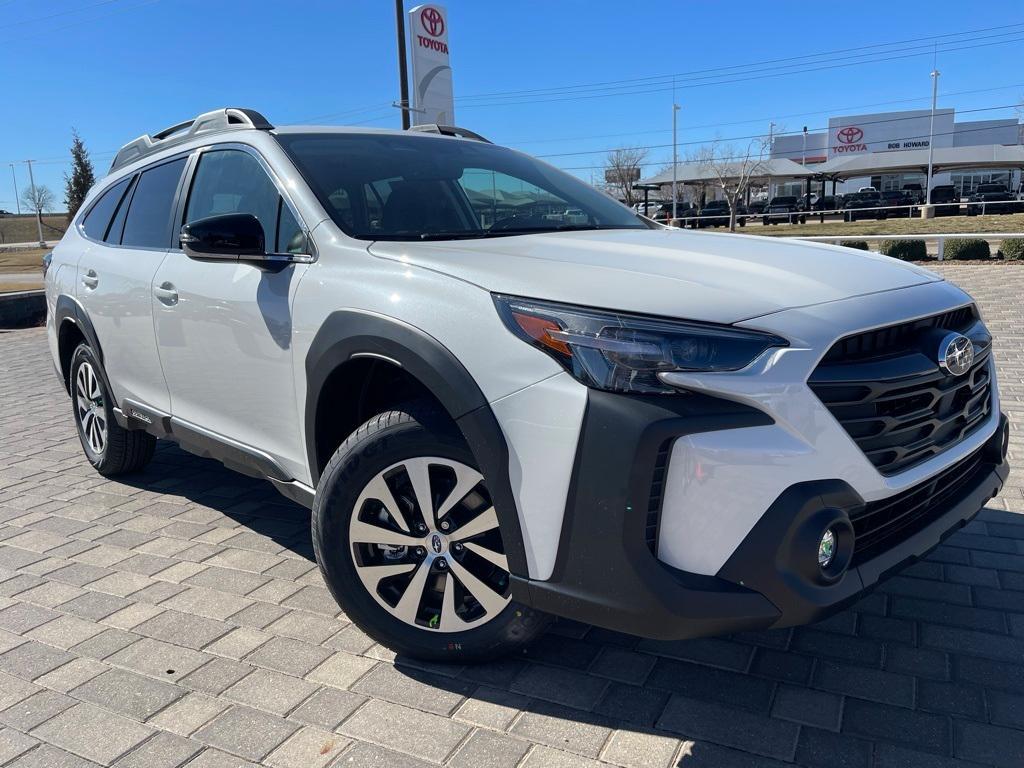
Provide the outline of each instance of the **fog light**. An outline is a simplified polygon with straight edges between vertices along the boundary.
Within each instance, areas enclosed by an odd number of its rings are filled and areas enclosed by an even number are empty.
[[[836,538],[832,529],[828,529],[824,534],[819,542],[818,553],[818,564],[823,569],[827,569],[831,564],[835,556]]]

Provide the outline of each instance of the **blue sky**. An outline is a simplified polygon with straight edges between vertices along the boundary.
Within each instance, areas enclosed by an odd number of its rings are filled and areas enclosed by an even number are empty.
[[[666,76],[677,74],[681,155],[694,142],[764,133],[771,119],[792,131],[824,127],[828,114],[928,107],[933,35],[950,35],[939,41],[940,106],[978,110],[969,119],[1013,117],[1024,90],[1020,64],[1024,47],[1024,8],[1019,1],[990,0],[969,6],[960,0],[930,3],[858,2],[615,2],[600,0],[447,0],[457,122],[497,141],[540,155],[587,178],[599,168],[608,147],[670,144],[672,92]],[[349,0],[276,2],[217,0],[0,0],[0,72],[4,72],[0,117],[0,208],[14,209],[10,162],[36,158],[36,179],[63,198],[63,174],[72,125],[80,131],[102,176],[117,148],[126,141],[219,106],[252,106],[278,124],[310,121],[396,127],[400,117],[389,104],[398,97],[392,0]],[[671,148],[657,145],[649,151],[648,170],[657,171],[671,158]],[[546,94],[537,89],[604,84]],[[25,166],[17,165],[19,188],[28,182]]]

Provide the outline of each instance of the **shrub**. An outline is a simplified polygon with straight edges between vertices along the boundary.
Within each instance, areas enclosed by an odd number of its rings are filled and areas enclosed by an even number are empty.
[[[1024,238],[1008,238],[1003,240],[999,249],[1004,259],[1011,260],[1020,260],[1024,259]]]
[[[839,246],[867,251],[869,250],[869,245],[867,241],[861,240],[845,240],[839,242]]]
[[[978,260],[991,258],[990,246],[986,240],[977,238],[955,238],[946,240],[944,251],[944,258],[948,260]]]
[[[887,240],[881,241],[879,248],[879,253],[902,260],[909,261],[918,261],[927,259],[927,254],[925,240]]]

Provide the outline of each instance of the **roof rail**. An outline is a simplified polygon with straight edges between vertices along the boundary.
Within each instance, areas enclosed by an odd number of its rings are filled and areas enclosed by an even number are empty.
[[[434,124],[422,124],[412,126],[407,130],[420,132],[437,133],[443,135],[475,140],[487,143],[493,143],[484,137],[470,130],[454,126]]]
[[[268,122],[264,116],[253,110],[241,108],[223,108],[201,114],[195,118],[169,127],[151,135],[145,134],[123,146],[118,152],[112,164],[109,172],[113,172],[133,162],[153,153],[185,142],[200,134],[236,129],[272,130],[274,126]]]

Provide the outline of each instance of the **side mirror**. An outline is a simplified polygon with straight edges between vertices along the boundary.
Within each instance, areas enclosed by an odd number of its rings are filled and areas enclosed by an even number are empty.
[[[264,261],[266,256],[265,237],[262,226],[257,218],[251,214],[227,214],[202,219],[182,225],[180,236],[181,246],[188,257],[199,260],[234,261]]]

